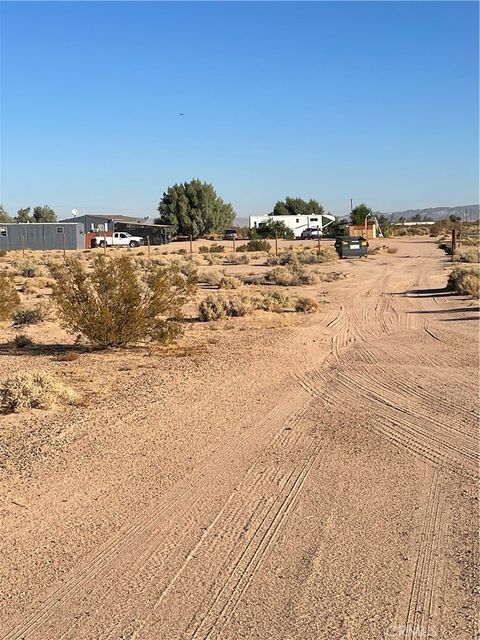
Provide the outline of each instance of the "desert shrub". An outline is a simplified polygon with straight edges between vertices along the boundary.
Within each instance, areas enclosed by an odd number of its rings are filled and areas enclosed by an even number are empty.
[[[4,381],[0,386],[0,412],[5,413],[18,412],[30,408],[49,409],[58,403],[71,404],[75,404],[78,400],[78,396],[73,390],[59,382],[48,373],[40,371],[33,373],[21,373]]]
[[[209,253],[213,253],[211,254],[218,253],[224,253],[225,251],[225,247],[222,245],[216,244],[212,244],[209,248]]]
[[[179,249],[177,253],[180,255],[187,255],[187,253],[188,253],[186,249],[182,248],[180,249]]]
[[[143,272],[139,272],[131,258],[126,254],[112,257],[98,256],[93,260],[92,270],[88,272],[79,260],[74,259],[56,272],[57,281],[54,287],[52,297],[57,306],[62,325],[71,333],[83,335],[87,340],[102,348],[125,345],[141,342],[170,342],[182,332],[182,307],[195,291],[195,279],[191,276],[182,274],[176,265],[168,268],[152,264]]]
[[[12,315],[13,325],[18,326],[34,324],[38,324],[46,319],[48,314],[48,307],[44,304],[39,304],[34,307],[27,308],[25,307],[21,307],[15,310]]]
[[[300,265],[291,265],[287,266],[281,266],[271,269],[265,276],[266,282],[279,285],[280,286],[296,286],[312,284],[318,282],[318,277],[314,272],[310,272]]]
[[[263,251],[270,252],[271,248],[270,244],[267,240],[263,239],[252,239],[244,245],[237,247],[237,252],[254,252]]]
[[[15,310],[20,305],[20,299],[14,284],[13,279],[10,275],[0,271],[0,322],[8,319]]]
[[[5,257],[7,255],[7,251],[5,250],[0,250],[0,257]]]
[[[332,282],[346,277],[346,274],[342,272],[324,272],[317,269],[313,269],[310,273],[315,275],[321,282]]]
[[[468,263],[480,263],[480,251],[478,247],[475,248],[463,249],[459,249],[454,253],[453,258],[454,261]]]
[[[444,221],[438,221],[429,227],[429,234],[432,238],[433,237],[439,236],[445,234],[447,230],[447,223]]]
[[[13,346],[16,348],[28,348],[33,346],[34,344],[33,340],[30,337],[23,333],[21,333],[16,335],[13,341]]]
[[[396,247],[387,247],[387,253],[390,254],[396,254],[398,252],[398,248]]]
[[[206,254],[210,252],[210,250],[209,246],[203,245],[199,247],[199,252],[202,254]]]
[[[204,255],[205,259],[209,265],[216,265],[220,264],[224,261],[223,260],[221,256],[217,254],[208,254]]]
[[[268,284],[265,275],[259,274],[248,274],[246,275],[240,274],[237,276],[244,284],[253,285],[263,285]]]
[[[270,291],[261,292],[259,296],[254,299],[253,303],[255,308],[266,311],[281,312],[285,309],[291,307],[290,299],[288,295],[278,290],[268,290]]]
[[[217,320],[227,317],[239,317],[251,312],[253,309],[252,301],[245,296],[236,296],[228,297],[220,295],[211,295],[200,303],[198,311],[200,321],[204,322],[208,321]]]
[[[222,289],[237,289],[242,283],[240,279],[234,276],[225,275],[220,278],[219,282],[218,287]]]
[[[28,261],[18,261],[14,263],[14,265],[17,271],[17,275],[27,278],[32,278],[36,277],[45,276],[45,271],[42,265],[37,264],[34,262],[26,260]]]
[[[295,312],[309,313],[313,312],[317,310],[319,306],[317,301],[312,298],[306,297],[299,297],[295,303]]]
[[[270,266],[278,265],[283,266],[288,265],[311,264],[316,264],[338,260],[338,256],[335,250],[330,247],[327,247],[318,251],[311,251],[305,250],[300,252],[296,252],[292,250],[286,251],[278,255],[273,255],[267,256],[266,263]]]
[[[452,290],[453,290],[462,295],[471,295],[475,297],[480,297],[480,268],[476,267],[462,267],[458,266],[453,269],[448,278],[447,287]]]
[[[208,286],[214,287],[218,288],[220,281],[223,275],[217,271],[212,271],[210,272],[200,272],[198,276],[198,281],[204,283]]]
[[[239,254],[236,253],[228,255],[225,259],[225,263],[228,264],[236,265],[241,264],[249,264],[250,262],[250,257],[245,253],[241,253]]]

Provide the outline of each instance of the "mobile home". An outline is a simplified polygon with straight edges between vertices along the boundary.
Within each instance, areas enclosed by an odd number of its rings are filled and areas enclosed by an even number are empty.
[[[323,229],[335,221],[335,216],[328,214],[312,215],[314,216],[304,215],[283,215],[277,216],[265,215],[249,216],[249,227],[252,229],[256,228],[261,222],[267,222],[272,219],[283,222],[285,225],[293,231],[295,238],[301,238],[302,232],[309,228],[316,229],[318,228],[321,233]]]

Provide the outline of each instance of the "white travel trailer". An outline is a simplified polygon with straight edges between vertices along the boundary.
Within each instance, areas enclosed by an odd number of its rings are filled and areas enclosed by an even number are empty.
[[[267,222],[270,220],[277,220],[282,222],[294,232],[295,238],[302,238],[302,233],[309,229],[318,230],[322,235],[323,229],[335,221],[335,216],[330,214],[310,215],[283,215],[277,216],[265,215],[249,216],[249,228],[255,228],[262,222]]]

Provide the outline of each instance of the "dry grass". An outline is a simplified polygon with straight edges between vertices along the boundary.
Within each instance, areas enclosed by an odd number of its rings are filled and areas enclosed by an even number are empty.
[[[448,278],[447,287],[462,295],[470,295],[477,298],[480,297],[480,271],[479,267],[462,267],[458,266],[453,269]]]
[[[295,303],[295,312],[310,313],[314,312],[318,310],[319,306],[318,302],[312,298],[308,297],[299,297]]]
[[[455,252],[453,256],[453,260],[457,262],[470,263],[480,263],[480,250],[478,246],[476,247],[472,247],[467,249],[463,248],[459,249]]]
[[[45,370],[33,373],[21,373],[4,381],[0,386],[0,412],[5,413],[17,412],[31,408],[40,409],[51,409],[57,404],[74,404],[78,402],[78,395],[73,390],[59,382]]]

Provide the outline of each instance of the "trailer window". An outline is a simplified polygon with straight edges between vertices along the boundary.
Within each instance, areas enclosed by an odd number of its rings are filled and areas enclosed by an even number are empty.
[[[6,237],[7,235],[7,228],[0,228],[0,236],[2,237]]]
[[[318,218],[312,218],[314,217],[310,218],[310,221],[313,222],[317,222],[318,220]]]
[[[64,232],[64,228],[62,227],[56,227],[56,232],[58,233],[62,233]]]

